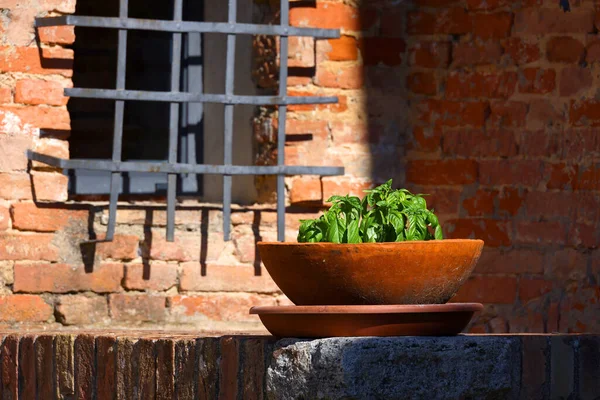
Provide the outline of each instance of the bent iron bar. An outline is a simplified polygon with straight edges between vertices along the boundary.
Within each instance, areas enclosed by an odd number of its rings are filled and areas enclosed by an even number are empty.
[[[280,54],[288,54],[288,36],[306,36],[323,39],[340,38],[340,30],[289,27],[289,0],[281,0],[280,25],[263,25],[236,23],[236,0],[229,0],[228,23],[182,21],[182,0],[174,0],[174,21],[136,19],[128,17],[128,0],[120,0],[119,18],[80,16],[67,16],[36,18],[36,27],[69,25],[83,27],[119,29],[116,89],[65,88],[65,96],[115,100],[115,118],[113,136],[112,160],[83,159],[67,160],[30,151],[26,153],[29,159],[67,170],[94,170],[111,172],[111,177],[108,226],[105,241],[113,240],[116,224],[116,216],[121,174],[125,172],[167,173],[168,177],[167,210],[167,241],[174,241],[174,218],[176,199],[176,178],[178,174],[215,174],[224,176],[223,222],[225,240],[229,240],[231,209],[231,175],[277,175],[277,197],[278,241],[285,241],[285,176],[299,175],[335,176],[344,174],[344,167],[286,166],[284,154],[287,105],[304,104],[328,104],[337,103],[337,97],[287,97],[287,57],[280,57],[279,85],[278,96],[242,96],[234,94],[235,35],[241,34],[281,36]],[[179,119],[179,103],[194,103],[219,103],[225,105],[224,154],[224,165],[213,165],[177,163],[177,123]],[[228,34],[225,95],[180,92],[179,80],[180,76],[181,34],[191,32]],[[125,101],[151,101],[171,103],[168,161],[122,161],[122,139]],[[125,90],[127,43],[127,30],[145,30],[169,32],[173,33],[173,54],[170,92]],[[269,166],[248,166],[232,165],[233,106],[238,104],[278,106],[277,165]]]

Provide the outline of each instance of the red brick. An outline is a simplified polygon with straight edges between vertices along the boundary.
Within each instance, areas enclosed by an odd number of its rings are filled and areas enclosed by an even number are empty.
[[[49,44],[73,44],[75,41],[75,34],[73,26],[57,26],[53,27],[42,27],[38,28],[39,39],[42,43]]]
[[[416,94],[429,95],[435,95],[437,92],[437,80],[435,74],[431,72],[412,72],[407,78],[407,85],[408,90]]]
[[[272,280],[264,267],[257,270],[254,266],[246,265],[207,265],[204,272],[200,264],[192,262],[182,264],[182,272],[180,280],[180,291],[187,291],[214,292],[242,292],[265,293],[276,293],[280,291]]]
[[[327,135],[330,129],[333,142],[336,146],[342,144],[353,144],[376,143],[379,141],[378,128],[377,126],[370,126],[364,122],[338,122],[334,121],[329,124],[329,129],[326,129]]]
[[[574,126],[590,126],[595,127],[600,126],[600,102],[593,100],[582,100],[580,101],[572,100],[570,104],[569,119]]]
[[[60,230],[74,222],[81,223],[87,220],[89,212],[86,210],[71,209],[48,207],[39,207],[35,204],[31,203],[17,203],[12,205],[11,211],[13,219],[13,228],[18,230],[29,231],[52,232]]]
[[[9,208],[4,206],[0,206],[0,231],[4,231],[9,229],[11,225],[11,218],[9,210]]]
[[[521,93],[542,94],[548,94],[554,91],[556,84],[556,73],[554,69],[527,68],[520,71],[518,80],[519,82],[519,90]]]
[[[395,66],[401,64],[406,50],[406,44],[403,38],[398,38],[366,37],[360,41],[360,48],[363,59],[363,63],[368,66],[382,64],[390,66]]]
[[[289,37],[288,60],[288,66],[290,67],[311,68],[315,66],[315,40],[310,37]],[[279,53],[279,48],[276,49]]]
[[[520,221],[516,223],[516,241],[520,243],[529,244],[545,244],[562,245],[566,244],[567,228],[563,223],[556,221]]]
[[[457,294],[452,298],[452,302],[479,302],[489,304],[513,304],[516,298],[517,290],[517,279],[512,277],[471,276],[459,290]]]
[[[476,10],[481,11],[483,10],[488,11],[500,8],[508,7],[513,5],[512,0],[467,0],[467,8],[470,10]]]
[[[549,128],[562,126],[567,120],[565,105],[561,102],[544,99],[531,99],[529,103],[529,111],[527,115],[527,126],[529,129],[542,130]]]
[[[548,8],[530,7],[518,11],[515,15],[513,34],[520,35],[546,35],[552,33],[591,33],[594,28],[594,13],[593,9],[583,8],[575,9],[571,12],[565,13],[558,7]]]
[[[553,286],[553,282],[542,279],[534,278],[526,278],[522,277],[519,282],[519,298],[523,304],[524,303],[529,301],[540,297],[550,292]]]
[[[163,321],[167,318],[166,300],[165,296],[143,295],[111,294],[109,297],[109,312],[113,320],[120,322],[135,323],[152,322],[154,323]]]
[[[18,116],[23,122],[31,125],[36,128],[62,130],[70,130],[70,119],[68,111],[66,108],[49,107],[35,107],[31,106],[21,107],[14,107],[0,107],[0,112],[9,112]]]
[[[425,68],[442,68],[447,67],[450,59],[451,45],[449,42],[444,42],[425,41],[421,42],[418,42],[409,49],[409,64],[412,65]]]
[[[591,224],[577,223],[572,225],[568,235],[568,243],[573,246],[577,247],[590,248],[596,248],[600,246],[600,232],[596,224]]]
[[[15,277],[14,288],[15,292],[44,293],[42,292],[61,293],[65,293],[75,291],[91,291],[102,293],[119,291],[121,287],[121,281],[123,278],[123,266],[120,264],[101,264],[93,267],[93,271],[86,271],[83,265],[77,266],[72,266],[67,264],[25,263],[19,262],[15,264],[14,271]]]
[[[10,200],[23,200],[32,199],[32,192],[30,178],[29,174],[21,173],[16,173],[12,174],[6,173],[0,173],[0,198]]]
[[[501,39],[509,36],[512,27],[513,19],[512,13],[508,12],[499,12],[495,13],[486,14],[482,13],[473,15],[473,31],[474,35],[483,39]]]
[[[300,177],[294,179],[290,193],[290,204],[296,204],[316,202],[320,204],[325,200],[322,194],[322,184],[319,177]]]
[[[107,298],[100,296],[95,296],[91,297],[86,295],[69,295],[59,297],[56,306],[57,320],[64,325],[70,325],[77,326],[97,324],[101,324],[108,321],[108,311]]]
[[[38,105],[43,104],[59,106],[67,104],[68,98],[64,96],[64,86],[59,82],[28,79],[24,80],[20,80],[16,83],[15,96],[15,102],[31,105]]]
[[[38,47],[18,47],[0,46],[0,72],[20,72],[32,74],[59,74],[67,77],[71,77],[73,73],[72,69],[73,63],[73,50],[60,48],[61,47],[42,48],[42,52],[43,62],[40,58],[40,52]]]
[[[327,41],[331,49],[325,55],[327,60],[336,61],[352,61],[358,59],[358,44],[357,40],[353,37],[349,36],[342,36],[338,39],[332,39]]]
[[[358,196],[362,198],[364,195],[364,191],[373,187],[372,183],[358,180],[338,177],[332,178],[322,177],[323,197],[324,201],[334,195],[347,194]]]
[[[462,208],[466,211],[468,216],[483,216],[495,213],[494,212],[494,201],[498,194],[496,191],[484,190],[478,190],[474,195],[470,197],[466,197],[462,203]]]
[[[427,123],[434,123],[438,126],[455,127],[465,126],[482,127],[485,123],[488,112],[488,103],[483,101],[477,102],[463,102],[428,99],[428,100],[420,102],[416,104],[417,119],[422,122]]]
[[[470,238],[483,240],[488,247],[505,247],[511,245],[510,233],[511,227],[509,222],[497,220],[485,219],[457,219],[448,221],[444,226],[444,230],[447,232],[446,237],[456,239],[466,239]]]
[[[457,35],[471,33],[473,25],[471,18],[464,8],[457,7],[439,11],[436,13],[431,13],[423,11],[413,11],[408,13],[408,23],[407,30],[409,34],[425,35],[446,34],[452,34]]]
[[[563,150],[561,141],[563,133],[550,130],[536,130],[534,131],[522,131],[519,139],[519,153],[528,157],[547,157],[560,156]]]
[[[583,153],[593,158],[600,158],[600,140],[598,140],[597,129],[595,128],[576,128],[562,131],[560,132],[563,136],[561,157],[564,157],[568,159],[578,159]]]
[[[68,177],[60,173],[37,172],[32,174],[34,195],[35,195],[35,200],[40,201],[54,201],[59,202],[66,201],[68,197]]]
[[[419,160],[417,161],[408,161],[406,169],[406,180],[411,183],[425,185],[462,185],[475,182],[477,178],[477,163],[472,160]]]
[[[171,306],[172,314],[181,321],[192,320],[235,321],[238,322],[257,321],[256,315],[249,315],[248,311],[251,307],[259,305],[266,306],[273,306],[277,305],[276,298],[269,296],[261,296],[254,294],[211,294],[188,296],[175,296],[171,298]]]
[[[476,267],[476,272],[480,274],[543,274],[546,263],[543,251],[532,249],[512,249],[504,250],[485,247]]]
[[[543,162],[532,160],[491,160],[489,161],[480,161],[479,166],[479,183],[486,185],[518,185],[531,186],[535,187],[541,183],[543,178]]]
[[[579,187],[581,178],[584,174],[583,171],[578,181],[578,165],[571,165],[563,163],[557,163],[555,164],[550,164],[546,165],[546,172],[547,180],[546,187],[549,189],[567,189]]]
[[[586,50],[586,61],[588,64],[592,64],[597,62],[600,61],[600,41],[596,40],[595,39],[594,35],[592,41],[588,42]]]
[[[517,215],[523,203],[524,199],[524,194],[519,189],[515,188],[505,187],[500,191],[498,199],[498,211],[499,215]]]
[[[491,157],[496,156],[505,157],[517,155],[517,141],[512,131],[490,129],[485,131],[460,129],[462,130],[448,130],[443,133],[443,153],[452,156],[477,157]]]
[[[153,263],[147,266],[140,264],[129,264],[125,266],[125,277],[123,281],[123,286],[129,290],[140,290],[163,291],[167,290],[177,285],[178,272],[177,271],[177,265],[173,264],[165,264]]]
[[[484,42],[476,41],[474,42],[462,42],[454,43],[452,53],[452,67],[458,67],[475,66],[480,65],[497,64],[499,63],[503,53],[503,49],[498,41],[488,41]]]
[[[30,260],[37,261],[41,260],[48,261],[58,261],[59,253],[59,248],[53,242],[54,237],[50,234],[11,234],[5,233],[0,235],[0,260]]]
[[[588,261],[588,255],[583,252],[573,249],[566,248],[557,250],[552,253],[548,254],[548,259],[546,263],[545,277],[558,281],[561,285],[565,285],[569,281],[582,281],[586,279],[588,275],[587,269]]]
[[[40,296],[28,295],[12,295],[0,297],[0,321],[5,322],[45,322],[51,319],[53,312],[53,308],[44,301]]]
[[[572,192],[545,192],[533,191],[526,194],[525,207],[526,215],[529,217],[549,219],[553,219],[561,217],[575,218],[577,211],[574,207],[576,202]]]
[[[54,11],[62,13],[75,13],[75,0],[41,0],[39,5],[43,10],[48,11]]]
[[[340,29],[350,31],[356,31],[367,30],[374,24],[376,16],[375,12],[367,10],[360,10],[345,4],[326,2],[317,2],[315,7],[291,7],[289,17],[291,26],[302,27],[313,27],[331,29]]]
[[[488,121],[491,126],[500,127],[520,127],[525,126],[528,109],[528,104],[524,102],[512,101],[501,101],[494,101],[490,103],[490,108],[491,112]]]
[[[182,233],[175,236],[175,242],[167,242],[164,234],[154,233],[153,231],[150,252],[150,257],[155,260],[168,261],[191,261],[200,259],[200,250],[201,238],[197,233],[191,234],[186,234]],[[216,243],[212,243],[213,237],[219,233],[209,233],[208,241],[211,245],[210,250],[216,250],[217,246],[213,247]],[[148,244],[144,244],[146,247]]]
[[[20,136],[6,135],[0,135],[0,153],[2,156],[0,159],[0,171],[3,172],[26,171],[28,169],[29,161],[26,155],[27,150],[31,149],[33,140],[31,137],[24,135]]]
[[[554,37],[548,40],[546,47],[546,56],[549,62],[566,63],[578,63],[583,60],[585,52],[585,46],[578,40],[568,36],[562,36],[560,37]]]
[[[520,65],[524,65],[538,61],[541,58],[539,45],[537,41],[528,42],[523,39],[524,38],[512,37],[504,41],[503,45],[505,53],[513,64]]]
[[[344,65],[336,67],[328,66],[328,67],[319,65],[317,68],[316,79],[315,81],[316,85],[324,87],[344,89],[358,89],[362,87],[364,82],[363,70],[362,67],[355,65],[349,65],[351,66]]]
[[[0,87],[0,104],[2,104],[11,103],[13,97],[11,88],[4,87]]]
[[[137,235],[124,235],[116,234],[111,242],[101,242],[96,245],[96,254],[103,259],[126,260],[134,259],[138,257],[138,250],[140,239]],[[99,239],[101,240],[105,237],[99,234]]]
[[[420,152],[437,152],[441,146],[442,129],[430,128],[425,128],[417,126],[414,126],[410,136],[410,140],[406,144],[408,150],[412,150]]]

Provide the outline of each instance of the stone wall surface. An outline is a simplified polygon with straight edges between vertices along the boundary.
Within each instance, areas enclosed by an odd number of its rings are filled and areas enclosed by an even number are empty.
[[[597,95],[600,59],[598,32],[600,18],[595,0],[570,1],[571,11],[565,14],[554,0],[422,0],[402,1],[318,0],[314,2],[292,1],[291,25],[342,29],[340,40],[290,39],[289,95],[338,95],[339,105],[290,106],[287,124],[286,160],[288,164],[346,166],[345,177],[321,178],[300,176],[287,179],[287,238],[294,241],[299,219],[317,216],[330,194],[355,193],[390,178],[412,190],[432,194],[427,200],[439,215],[448,237],[478,237],[487,245],[475,273],[455,299],[485,303],[485,312],[468,328],[473,332],[591,332],[600,330],[600,252],[599,106]],[[288,304],[262,266],[255,247],[256,241],[276,239],[271,179],[257,178],[260,205],[235,207],[232,220],[233,241],[223,241],[221,206],[183,201],[177,212],[175,244],[165,241],[165,211],[161,198],[123,203],[118,214],[117,236],[113,242],[82,246],[81,241],[102,237],[108,219],[105,202],[68,196],[66,176],[39,163],[29,164],[23,152],[29,148],[55,156],[69,158],[70,118],[62,88],[72,86],[74,29],[67,27],[33,29],[34,17],[76,12],[75,0],[0,0],[0,305],[0,325],[31,327],[173,327],[194,329],[261,330],[260,322],[246,312],[250,306]],[[256,85],[267,93],[276,87],[278,43],[272,38],[255,38]],[[276,110],[262,109],[256,118],[257,164],[267,164],[273,161],[272,121],[276,121]],[[255,1],[260,22],[277,21],[277,1]]]
[[[30,398],[167,399],[432,399],[541,399],[557,398],[597,399],[600,393],[600,338],[596,336],[539,335],[378,338],[336,338],[315,340],[277,339],[266,336],[204,336],[159,332],[131,332],[114,332],[3,334],[0,347],[0,399]]]

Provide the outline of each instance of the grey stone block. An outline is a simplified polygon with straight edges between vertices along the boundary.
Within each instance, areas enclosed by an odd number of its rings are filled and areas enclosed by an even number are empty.
[[[267,398],[272,399],[456,399],[461,398],[480,399],[515,399],[519,397],[521,354],[520,340],[516,337],[484,336],[460,336],[433,338],[335,338],[309,341],[283,340],[276,343],[267,371]]]

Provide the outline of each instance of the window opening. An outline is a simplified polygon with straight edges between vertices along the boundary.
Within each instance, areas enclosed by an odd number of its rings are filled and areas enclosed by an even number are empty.
[[[122,175],[130,173],[167,174],[167,241],[174,241],[174,226],[178,176],[182,175],[211,174],[223,175],[223,227],[225,240],[229,240],[230,232],[232,175],[277,175],[277,203],[278,241],[285,241],[285,194],[284,179],[286,175],[313,175],[326,176],[343,175],[344,167],[300,166],[286,166],[284,153],[287,106],[298,104],[329,104],[338,102],[336,97],[287,97],[288,61],[288,36],[310,36],[316,38],[340,38],[339,30],[289,27],[289,0],[280,0],[280,25],[268,25],[237,23],[237,0],[228,0],[228,22],[183,21],[183,0],[173,0],[173,20],[129,18],[129,0],[120,0],[118,17],[97,17],[74,15],[36,19],[36,27],[47,26],[72,25],[78,27],[118,29],[116,89],[86,88],[75,88],[65,89],[65,94],[73,98],[114,100],[114,120],[111,159],[74,158],[67,160],[28,151],[30,159],[70,171],[92,171],[110,173],[109,221],[104,241],[111,241],[114,237],[118,199],[121,191]],[[242,105],[278,105],[278,153],[276,166],[258,166],[234,165],[232,157],[233,139],[233,111],[235,106]],[[237,95],[234,89],[236,35],[275,35],[280,38],[279,94],[272,96]],[[180,160],[178,156],[180,143],[179,130],[180,117],[186,113],[181,105],[215,103],[224,105],[224,156],[222,165],[196,163],[189,159]],[[171,50],[170,90],[149,90],[131,89],[127,87],[127,62],[128,34],[130,30],[141,30],[172,33]],[[201,86],[181,92],[182,65],[181,60],[184,33],[189,39],[192,33],[218,33],[227,35],[225,86],[223,94],[204,93]],[[157,102],[169,104],[168,144],[166,158],[159,160],[123,160],[123,135],[126,116],[126,105],[130,102]]]

